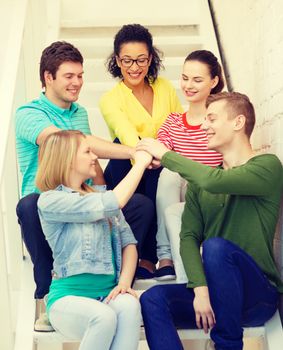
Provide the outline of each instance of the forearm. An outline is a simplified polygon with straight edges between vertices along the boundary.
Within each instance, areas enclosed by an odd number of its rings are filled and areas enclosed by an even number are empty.
[[[194,161],[179,155],[174,152],[166,152],[161,159],[161,164],[172,171],[177,172],[188,181],[209,192],[214,193],[222,193],[240,195],[269,195],[274,188],[274,183],[282,173],[282,169],[278,169],[278,167],[283,168],[281,164],[272,158],[263,160],[256,157],[243,165],[224,170],[220,168],[213,168]]]
[[[135,163],[132,167],[128,174],[125,177],[113,190],[113,191],[117,198],[119,205],[120,208],[123,208],[135,191],[143,175],[145,168],[145,166],[137,163]]]
[[[113,143],[109,141],[100,138],[92,135],[88,135],[87,137],[89,142],[95,153],[99,158],[104,159],[132,159],[135,151],[135,149],[131,147],[119,144]]]
[[[123,248],[122,257],[122,269],[119,280],[119,284],[129,287],[131,286],[134,276],[137,264],[138,255],[137,254],[136,246],[132,244],[130,244]]]

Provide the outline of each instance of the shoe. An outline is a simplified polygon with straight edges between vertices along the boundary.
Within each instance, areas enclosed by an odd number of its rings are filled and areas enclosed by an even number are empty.
[[[138,279],[150,279],[154,278],[154,273],[151,272],[145,268],[140,266],[138,266],[135,277]]]
[[[48,318],[47,313],[42,313],[36,321],[34,325],[34,331],[41,332],[52,332],[56,331],[54,329],[50,323]]]
[[[173,266],[165,266],[156,270],[154,275],[154,279],[158,281],[165,281],[172,280],[176,279],[176,275],[175,270]]]

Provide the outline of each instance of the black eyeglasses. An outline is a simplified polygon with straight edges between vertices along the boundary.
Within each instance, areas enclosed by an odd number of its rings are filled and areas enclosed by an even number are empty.
[[[134,63],[135,62],[139,67],[143,67],[147,66],[149,62],[149,58],[143,57],[144,58],[133,59],[129,58],[125,58],[119,59],[123,67],[127,67],[127,68],[131,67]]]

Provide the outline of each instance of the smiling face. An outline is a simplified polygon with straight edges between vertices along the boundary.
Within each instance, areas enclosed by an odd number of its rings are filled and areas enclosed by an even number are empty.
[[[209,67],[205,64],[195,60],[189,60],[184,63],[183,70],[181,78],[181,88],[188,102],[194,103],[201,102],[205,102],[210,93],[212,88],[216,86],[218,82],[218,76],[212,79],[210,74]]]
[[[229,117],[228,110],[225,99],[219,101],[213,102],[208,106],[207,113],[207,117],[202,125],[202,129],[206,131],[208,139],[208,149],[212,149],[217,151],[223,154],[224,150],[228,148],[232,143],[234,138],[235,132],[238,129],[237,124],[237,117],[233,118]]]
[[[49,100],[58,106],[62,108],[66,109],[70,108],[71,103],[76,101],[78,99],[81,88],[83,84],[83,67],[81,63],[77,62],[69,62],[69,61],[61,64],[57,70],[55,80],[52,76],[52,74],[46,71],[44,73],[46,85],[46,95]]]
[[[119,52],[119,56],[115,58],[121,71],[125,85],[132,89],[139,86],[144,84],[146,75],[147,75],[149,67],[151,62],[151,58],[146,44],[142,42],[127,42],[129,43],[122,44]],[[129,67],[125,67],[123,63],[124,61],[127,65],[127,61],[131,59],[135,60],[139,60],[143,63],[140,65],[144,65],[144,61],[149,61],[146,65],[141,67],[135,62]]]
[[[71,180],[73,176],[80,180],[81,183],[90,178],[92,178],[96,176],[96,169],[95,171],[97,157],[90,147],[88,142],[86,138],[82,138],[75,159],[73,163],[71,174]]]

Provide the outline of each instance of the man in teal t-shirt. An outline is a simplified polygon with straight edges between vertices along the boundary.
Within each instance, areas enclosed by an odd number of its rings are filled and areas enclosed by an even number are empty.
[[[48,135],[62,129],[67,130],[74,129],[79,130],[86,134],[96,154],[101,158],[109,158],[126,159],[133,158],[135,150],[130,147],[115,144],[91,135],[87,113],[85,109],[76,102],[83,84],[83,58],[79,50],[69,43],[57,41],[53,43],[42,52],[40,64],[40,79],[44,90],[37,99],[19,108],[16,113],[16,143],[18,159],[21,173],[23,177],[22,186],[22,198],[17,205],[17,212],[24,240],[34,265],[34,277],[36,285],[35,298],[41,299],[48,293],[51,280],[51,272],[53,263],[52,254],[42,231],[37,212],[37,202],[39,194],[35,184],[35,178],[38,166],[38,148]],[[123,209],[125,217],[139,243],[138,248],[151,228],[153,217],[154,205],[144,196],[135,194]],[[105,185],[103,173],[98,162],[96,169],[97,176],[94,181],[96,185]]]
[[[273,240],[279,212],[283,183],[283,173],[282,164],[276,156],[271,154],[255,155],[249,141],[255,122],[254,108],[247,96],[237,93],[225,93],[209,96],[207,103],[207,115],[202,128],[206,130],[208,141],[208,148],[213,149],[223,154],[223,167],[211,168],[169,151],[166,147],[151,139],[142,140],[138,148],[146,150],[156,158],[161,160],[162,165],[173,171],[177,172],[189,182],[180,235],[180,251],[189,284],[181,284],[157,286],[145,292],[141,299],[145,329],[150,349],[176,350],[183,348],[174,326],[185,328],[203,328],[205,332],[211,330],[210,335],[217,350],[241,350],[243,346],[243,326],[262,326],[276,311],[279,298],[279,293],[283,293],[283,284],[275,264],[273,253]],[[163,336],[155,337],[161,327]]]

